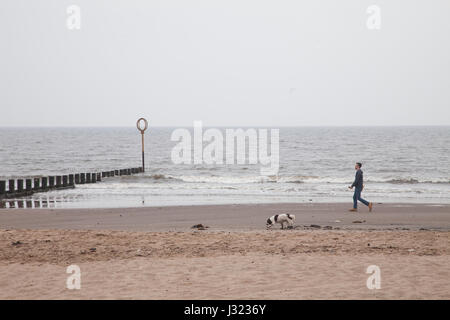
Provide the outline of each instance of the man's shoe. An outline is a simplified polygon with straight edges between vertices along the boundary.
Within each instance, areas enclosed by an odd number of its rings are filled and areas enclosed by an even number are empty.
[[[371,201],[368,206],[369,208],[369,212],[372,212],[373,204]]]
[[[351,212],[357,212],[357,209],[353,208],[348,210]]]

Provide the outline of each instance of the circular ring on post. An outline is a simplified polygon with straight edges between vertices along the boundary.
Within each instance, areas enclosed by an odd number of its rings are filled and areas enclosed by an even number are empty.
[[[145,130],[147,130],[148,126],[148,121],[144,118],[139,118],[136,123],[137,129],[142,133],[140,134],[144,134]],[[144,123],[144,128],[141,128],[141,121],[145,122]]]

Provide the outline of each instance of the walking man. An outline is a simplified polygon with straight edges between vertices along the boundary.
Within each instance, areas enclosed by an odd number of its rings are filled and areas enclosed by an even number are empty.
[[[356,176],[355,174],[355,179],[353,183],[349,188],[349,189],[353,189],[354,186],[355,188],[353,199],[353,208],[348,211],[354,212],[358,211],[357,210],[357,201],[359,201],[368,206],[370,212],[372,211],[373,203],[367,201],[362,198],[361,197],[361,193],[363,189],[363,171],[361,170],[362,164],[358,162],[355,164]]]

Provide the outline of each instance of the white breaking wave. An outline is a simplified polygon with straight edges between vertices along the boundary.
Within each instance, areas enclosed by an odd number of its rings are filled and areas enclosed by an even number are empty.
[[[265,183],[320,183],[343,184],[351,184],[353,180],[346,177],[322,177],[310,175],[268,176],[262,176],[258,175],[250,176],[246,176],[242,175],[238,176],[197,175],[175,175],[154,174],[144,177],[158,181],[178,181],[192,183],[240,184]],[[450,178],[434,179],[428,179],[406,178],[399,177],[395,178],[375,178],[372,177],[365,179],[365,183],[376,183],[399,184],[416,184],[421,183],[444,184],[450,184]],[[136,179],[142,179],[142,177],[136,177]],[[134,177],[130,177],[132,180]]]

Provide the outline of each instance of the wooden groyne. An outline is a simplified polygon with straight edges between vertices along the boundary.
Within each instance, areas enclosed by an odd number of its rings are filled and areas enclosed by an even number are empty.
[[[64,175],[48,176],[28,178],[21,178],[4,180],[0,180],[0,200],[14,198],[30,196],[34,193],[73,188],[78,184],[85,184],[101,182],[103,178],[107,178],[117,176],[137,174],[143,172],[142,166],[137,168],[131,168],[114,170],[108,171],[96,172],[80,173]]]

